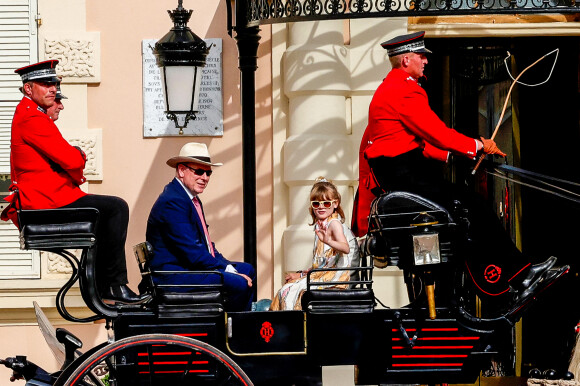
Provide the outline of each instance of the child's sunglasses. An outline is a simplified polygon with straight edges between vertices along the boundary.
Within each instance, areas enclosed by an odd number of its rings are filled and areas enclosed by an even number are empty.
[[[321,207],[327,208],[331,208],[332,205],[335,200],[331,200],[333,201],[311,201],[311,206],[313,209],[317,209]]]

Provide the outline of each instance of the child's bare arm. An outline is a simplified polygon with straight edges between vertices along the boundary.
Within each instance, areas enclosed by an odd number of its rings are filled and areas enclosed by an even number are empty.
[[[328,228],[326,229],[323,241],[326,244],[330,246],[336,251],[346,254],[350,253],[350,247],[347,241],[343,231],[342,225],[337,221],[332,221],[328,224]]]

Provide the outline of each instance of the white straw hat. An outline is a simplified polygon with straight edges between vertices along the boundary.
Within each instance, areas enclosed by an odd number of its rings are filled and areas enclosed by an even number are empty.
[[[186,144],[182,147],[178,156],[170,158],[166,163],[171,167],[175,167],[181,163],[187,163],[192,162],[212,166],[222,166],[222,163],[212,163],[208,150],[206,145],[202,143],[191,142]]]

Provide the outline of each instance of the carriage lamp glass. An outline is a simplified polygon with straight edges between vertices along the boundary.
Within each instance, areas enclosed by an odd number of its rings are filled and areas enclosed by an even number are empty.
[[[430,234],[413,235],[413,242],[414,260],[416,266],[421,265],[437,264],[441,263],[441,258],[439,244],[439,235],[436,233],[428,233]]]
[[[164,93],[165,113],[168,119],[174,121],[176,128],[179,128],[179,134],[183,134],[183,128],[187,127],[188,122],[195,119],[198,111],[198,104],[201,81],[202,69],[206,63],[206,59],[209,49],[203,39],[194,34],[187,25],[193,10],[185,10],[182,5],[182,0],[179,0],[177,9],[168,12],[174,24],[173,28],[155,44],[153,51],[156,57],[156,61],[160,69]]]

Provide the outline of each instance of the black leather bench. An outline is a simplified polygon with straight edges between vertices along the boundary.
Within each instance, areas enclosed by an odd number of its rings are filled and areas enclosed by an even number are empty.
[[[310,313],[318,314],[325,313],[339,314],[352,313],[372,313],[376,304],[374,294],[372,287],[372,268],[365,265],[360,267],[342,268],[314,269],[308,272],[307,279],[307,288],[301,299],[302,309]],[[351,280],[343,282],[318,282],[310,280],[310,276],[313,272],[330,270],[335,271],[357,271],[357,275],[351,275]],[[340,284],[345,285],[349,288],[339,289],[330,287],[335,286]],[[313,288],[311,287],[323,287],[327,286],[330,288]],[[360,277],[356,280],[352,280],[353,277]]]
[[[154,255],[153,249],[150,243],[143,242],[134,246],[133,248],[140,270],[143,279],[140,285],[141,292],[146,291],[153,294],[153,304],[158,310],[161,316],[168,316],[179,313],[181,315],[185,313],[195,314],[220,313],[224,311],[223,276],[219,271],[152,271],[150,267],[150,263]],[[216,275],[220,277],[220,282],[217,284],[185,284],[181,285],[169,284],[156,284],[152,277],[160,275],[187,275],[194,276],[199,275]]]
[[[18,214],[20,229],[20,244],[22,249],[49,250],[57,248],[70,249],[92,248],[96,243],[96,232],[99,213],[97,209],[93,208],[83,208],[81,209],[54,209],[32,210],[20,210]]]

